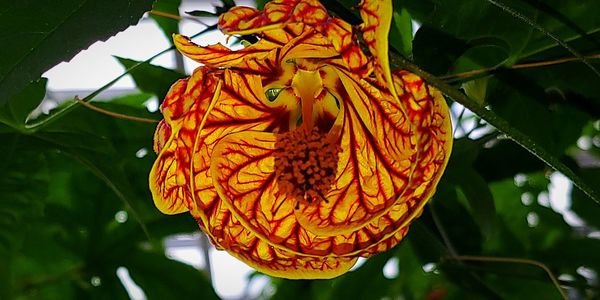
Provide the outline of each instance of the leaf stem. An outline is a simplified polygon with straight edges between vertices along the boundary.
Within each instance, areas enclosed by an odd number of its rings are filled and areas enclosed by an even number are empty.
[[[510,7],[505,4],[495,0],[485,0],[493,5],[501,9],[507,13],[533,27],[545,35],[553,40],[565,49],[571,53],[588,67],[600,78],[600,73],[585,57],[581,55],[578,51],[571,47],[557,36],[544,28],[539,24],[533,20],[524,15]]]
[[[106,115],[119,119],[134,121],[146,123],[157,123],[160,121],[159,120],[140,117],[131,116],[118,113],[106,110],[101,108],[94,105],[89,102],[86,102],[76,96],[75,99],[77,101],[84,106],[92,110],[100,113]]]
[[[562,58],[554,60],[536,62],[516,64],[508,68],[513,69],[520,69],[540,67],[548,66],[567,63],[569,62],[580,61],[580,59],[575,57],[570,57],[568,58]],[[490,68],[485,68],[473,70],[468,71],[449,75],[441,76],[438,78],[445,80],[468,77],[485,73],[499,69],[496,67],[488,67]],[[600,59],[600,54],[593,54],[595,55],[584,56],[585,59]]]
[[[148,12],[148,13],[152,15],[160,16],[164,17],[178,21],[181,21],[183,18],[181,16],[165,12],[157,10],[152,10]]]

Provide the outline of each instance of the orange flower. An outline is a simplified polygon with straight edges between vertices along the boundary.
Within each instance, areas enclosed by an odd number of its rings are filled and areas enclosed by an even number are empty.
[[[355,29],[343,20],[331,16],[317,0],[278,0],[269,2],[262,11],[247,7],[235,7],[220,17],[219,26],[224,33],[234,35],[256,35],[258,42],[238,51],[231,50],[220,44],[202,47],[179,35],[174,36],[175,44],[181,53],[203,64],[188,78],[175,82],[161,107],[165,119],[158,126],[155,137],[155,151],[159,154],[150,174],[150,186],[156,206],[164,213],[173,214],[189,211],[216,246],[266,274],[288,278],[331,278],[347,272],[360,256],[366,257],[392,248],[404,237],[411,221],[418,216],[433,193],[447,162],[452,142],[450,119],[445,101],[440,92],[426,84],[420,77],[402,70],[391,72],[388,61],[387,38],[391,20],[391,1],[364,0],[359,5],[364,24]],[[361,51],[361,37],[369,53]]]

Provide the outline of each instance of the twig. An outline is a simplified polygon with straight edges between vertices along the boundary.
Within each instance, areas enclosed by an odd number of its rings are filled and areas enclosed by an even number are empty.
[[[556,288],[559,292],[563,299],[568,300],[568,298],[559,284],[558,280],[547,266],[543,263],[535,260],[522,258],[499,257],[489,256],[479,256],[462,255],[458,256],[449,256],[445,258],[450,260],[469,261],[492,262],[512,263],[519,264],[524,264],[529,265],[536,266],[544,270],[547,274]]]
[[[600,72],[583,56],[576,50],[570,46],[556,35],[551,32],[547,30],[530,18],[517,11],[505,4],[499,1],[493,0],[485,0],[488,2],[497,7],[501,9],[512,16],[520,20],[539,31],[556,42],[558,44],[575,56],[580,61],[583,63],[590,69],[600,78]]]
[[[75,100],[87,108],[88,108],[94,111],[116,118],[120,119],[140,122],[147,123],[156,123],[160,122],[158,120],[140,117],[131,116],[118,113],[106,110],[93,105],[89,102],[84,101],[77,96],[75,96]]]
[[[537,62],[516,64],[507,68],[514,69],[519,69],[541,67],[567,63],[572,62],[578,61],[581,59],[574,57],[564,58],[554,60]],[[487,68],[484,68],[453,74],[438,77],[441,79],[446,80],[458,78],[462,78],[477,75],[488,72],[493,71],[498,69],[498,67],[491,67]],[[600,59],[600,54],[595,54],[593,55],[585,56],[586,59]]]

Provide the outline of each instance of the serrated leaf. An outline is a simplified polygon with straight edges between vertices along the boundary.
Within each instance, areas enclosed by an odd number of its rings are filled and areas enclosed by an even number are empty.
[[[116,1],[109,4],[105,1],[97,0],[70,0],[62,1],[42,0],[38,1],[27,0],[5,2],[0,12],[0,45],[4,45],[2,55],[0,55],[0,106],[4,105],[12,96],[24,87],[31,81],[40,77],[42,73],[59,62],[69,60],[81,50],[86,48],[96,41],[104,40],[131,25],[137,23],[143,13],[151,8],[152,0],[128,1]]]

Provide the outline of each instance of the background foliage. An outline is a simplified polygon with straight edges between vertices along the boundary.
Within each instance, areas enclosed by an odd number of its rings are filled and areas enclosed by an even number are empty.
[[[259,297],[277,299],[556,299],[562,296],[539,264],[547,266],[571,299],[592,299],[600,297],[598,274],[600,270],[600,206],[588,197],[600,184],[600,79],[598,54],[600,49],[600,2],[593,0],[571,1],[547,0],[395,0],[390,46],[398,62],[402,56],[452,87],[443,92],[459,92],[463,96],[447,98],[454,109],[457,133],[452,159],[434,197],[419,220],[412,225],[406,240],[393,250],[373,257],[353,272],[332,280],[308,281],[271,280],[272,287]],[[95,0],[42,1],[5,2],[0,11],[0,154],[0,299],[118,299],[129,298],[115,271],[124,266],[149,299],[218,299],[206,277],[198,270],[165,257],[163,241],[166,236],[195,231],[196,223],[186,215],[164,217],[154,209],[147,186],[147,175],[155,156],[152,151],[140,156],[139,149],[151,149],[154,125],[117,119],[89,110],[71,99],[45,117],[27,117],[45,96],[46,80],[40,74],[61,61],[68,60],[97,40],[103,40],[136,23],[150,8],[176,14],[180,0],[99,1]],[[141,92],[94,105],[128,115],[159,119],[161,115],[147,111],[143,103],[155,94],[161,99],[173,81],[185,75],[171,70],[122,58],[117,59],[129,70]],[[584,223],[570,226],[560,212],[547,201],[552,168],[509,138],[526,145],[513,131],[521,131],[533,146],[544,150],[543,160],[555,159],[591,188],[570,190],[570,212],[580,217]],[[354,0],[322,1],[333,13],[355,24],[359,24]],[[490,119],[463,110],[456,102],[485,109],[506,122],[509,130],[501,133],[486,123]],[[178,22],[165,17],[153,16],[167,35],[176,31]],[[467,256],[521,259],[514,262],[470,261]],[[518,67],[525,63],[554,61],[565,58],[575,58],[572,62]],[[464,71],[487,69],[481,74],[455,76]],[[391,276],[382,272],[384,266],[400,270]],[[222,12],[234,2],[226,0],[215,11]],[[129,217],[129,222],[119,222],[116,213]],[[206,12],[195,11],[192,16],[207,16]],[[413,36],[414,21],[421,25]]]

